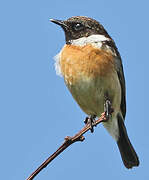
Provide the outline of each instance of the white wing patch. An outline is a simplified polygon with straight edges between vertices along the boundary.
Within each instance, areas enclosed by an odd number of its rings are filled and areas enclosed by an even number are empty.
[[[55,66],[56,74],[60,76],[62,76],[62,74],[60,64],[61,52],[57,54],[54,58],[55,62]]]

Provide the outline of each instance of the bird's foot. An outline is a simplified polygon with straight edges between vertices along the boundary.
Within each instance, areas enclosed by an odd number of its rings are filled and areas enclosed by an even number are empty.
[[[102,118],[106,121],[107,119],[108,121],[114,111],[114,109],[112,108],[110,100],[106,100],[105,104],[104,105],[104,113],[102,113],[102,116],[105,116]]]
[[[94,125],[93,125],[96,120],[95,121],[96,115],[91,115],[90,117],[86,117],[86,119],[84,121],[85,124],[90,124],[91,127],[90,130],[92,134],[94,131]]]

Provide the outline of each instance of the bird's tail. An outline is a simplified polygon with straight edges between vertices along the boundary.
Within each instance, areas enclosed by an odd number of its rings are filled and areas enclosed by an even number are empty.
[[[121,116],[119,115],[118,114],[118,119],[119,133],[119,137],[117,142],[121,156],[124,164],[127,169],[128,167],[128,169],[139,165],[139,160],[137,155],[128,137],[125,125],[124,126],[124,122]]]

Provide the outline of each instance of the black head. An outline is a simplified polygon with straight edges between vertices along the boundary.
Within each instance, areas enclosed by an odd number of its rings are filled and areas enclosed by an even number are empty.
[[[83,37],[89,37],[87,36],[98,34],[103,35],[108,38],[110,38],[110,37],[106,31],[101,24],[97,21],[91,18],[90,18],[83,16],[75,16],[70,18],[66,20],[63,20],[65,21],[59,20],[51,19],[51,22],[55,23],[61,26],[63,29],[65,33],[66,43],[69,44],[70,44],[72,39],[73,40]]]

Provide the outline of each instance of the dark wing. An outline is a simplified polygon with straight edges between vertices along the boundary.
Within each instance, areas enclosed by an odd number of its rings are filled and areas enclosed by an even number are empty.
[[[108,45],[115,56],[116,56],[115,61],[115,69],[116,69],[119,80],[121,87],[121,106],[120,106],[123,117],[123,119],[125,119],[126,111],[126,94],[125,81],[123,69],[121,57],[116,46],[114,42],[110,37],[109,35],[110,41],[103,41],[103,48],[107,46],[105,45]]]
[[[121,87],[121,106],[120,106],[123,117],[125,120],[126,110],[126,95],[125,80],[124,75],[122,62],[121,57],[115,44],[113,40],[110,38],[112,40],[108,41],[104,41],[103,44],[103,48],[104,46],[104,45],[108,45],[113,53],[114,54],[116,54],[115,62],[115,66],[119,80]]]
[[[125,120],[126,110],[126,93],[125,80],[124,75],[122,62],[121,57],[116,47],[114,42],[113,42],[115,47],[115,51],[118,58],[116,58],[116,62],[115,64],[117,72],[121,87],[121,97],[122,95],[121,100],[121,106],[120,106],[123,117]]]
[[[119,66],[117,70],[118,77],[120,82],[121,88],[121,97],[122,95],[121,100],[121,111],[124,118],[125,120],[126,110],[126,94],[125,81],[123,69],[122,63],[120,55],[119,56]]]

